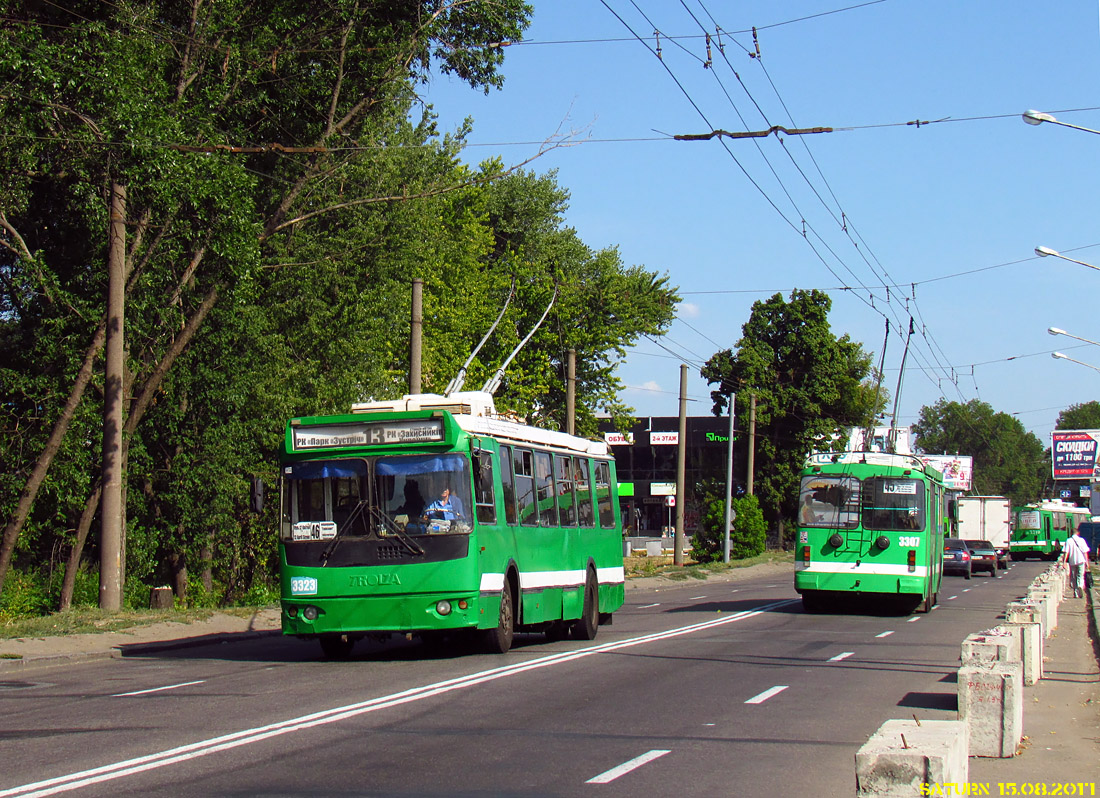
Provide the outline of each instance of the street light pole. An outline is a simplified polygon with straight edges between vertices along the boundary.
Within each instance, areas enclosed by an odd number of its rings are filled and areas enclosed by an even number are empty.
[[[1097,130],[1060,121],[1056,119],[1053,115],[1035,110],[1029,110],[1022,114],[1023,121],[1031,125],[1039,125],[1045,122],[1096,134],[1100,134],[1100,130]]]
[[[1086,262],[1074,259],[1064,255],[1057,251],[1045,246],[1036,246],[1035,251],[1036,255],[1043,257],[1052,256],[1093,269],[1100,271],[1100,267],[1094,265]]]
[[[1062,335],[1093,345],[1100,346],[1100,342],[1098,342],[1072,334],[1059,328],[1051,327],[1047,330],[1050,335]]]
[[[1056,359],[1064,359],[1092,369],[1100,373],[1100,367],[1071,358],[1060,352],[1052,352],[1051,356]]]

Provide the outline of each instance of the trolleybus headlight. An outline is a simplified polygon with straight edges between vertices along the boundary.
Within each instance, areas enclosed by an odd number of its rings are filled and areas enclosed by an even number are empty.
[[[439,600],[436,605],[436,610],[439,615],[444,616],[449,615],[452,609],[450,601],[446,600]]]
[[[287,615],[292,618],[296,617],[298,613],[298,607],[294,605],[288,605],[286,608]]]
[[[308,605],[302,610],[302,614],[305,619],[309,621],[314,621],[319,617],[320,611],[316,606]]]
[[[883,535],[878,537],[875,541],[875,546],[881,550],[884,550],[888,548],[890,544],[890,540],[887,536]]]
[[[835,548],[839,548],[843,543],[843,537],[838,533],[833,533],[828,540],[829,545]]]

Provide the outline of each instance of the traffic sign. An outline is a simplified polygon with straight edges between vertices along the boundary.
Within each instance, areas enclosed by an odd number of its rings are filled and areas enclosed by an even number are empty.
[[[674,507],[676,504],[676,498],[673,494],[665,497],[665,505],[668,507]]]

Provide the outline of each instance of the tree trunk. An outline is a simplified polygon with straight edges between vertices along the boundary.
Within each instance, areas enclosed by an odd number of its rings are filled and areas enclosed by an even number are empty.
[[[174,594],[181,605],[185,605],[187,589],[188,574],[185,554],[181,552],[173,552],[169,557],[169,563],[172,574],[172,586]]]
[[[76,579],[81,561],[83,549],[101,497],[101,484],[97,479],[87,500],[77,528],[77,533],[75,541],[69,555],[63,580],[59,604],[59,610],[64,611],[71,608]]]

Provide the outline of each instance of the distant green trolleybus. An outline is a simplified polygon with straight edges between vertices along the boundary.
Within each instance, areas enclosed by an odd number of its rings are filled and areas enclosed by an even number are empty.
[[[281,460],[280,552],[282,629],[286,635],[317,639],[327,657],[347,657],[356,641],[368,635],[416,634],[428,640],[475,635],[490,651],[507,652],[517,631],[543,631],[550,637],[592,638],[624,601],[624,572],[615,468],[606,443],[524,425],[496,415],[491,393],[466,392],[449,395],[410,395],[401,400],[355,405],[348,415],[290,419]]]
[[[1059,556],[1066,541],[1080,524],[1091,519],[1090,510],[1059,500],[1052,500],[1019,507],[1013,509],[1013,527],[1010,540],[1010,557],[1014,560],[1022,560],[1031,557],[1052,560]]]
[[[944,544],[948,522],[948,503],[942,474],[915,456],[868,452],[813,454],[802,472],[797,526],[799,538],[795,564],[795,587],[807,612],[823,612],[843,596],[898,599],[906,611],[918,607],[925,613],[935,605],[941,582]]]

